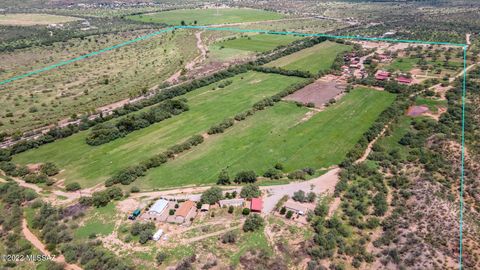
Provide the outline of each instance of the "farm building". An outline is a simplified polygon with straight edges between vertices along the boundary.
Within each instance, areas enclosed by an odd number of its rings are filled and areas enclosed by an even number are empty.
[[[182,203],[175,213],[175,222],[179,223],[183,223],[193,217],[195,217],[194,216],[196,209],[196,204],[192,201],[187,201],[183,203]]]
[[[263,200],[260,198],[252,198],[250,208],[252,212],[261,212],[263,207]]]
[[[168,201],[163,199],[159,199],[151,206],[148,212],[149,214],[154,215],[161,215],[165,209],[166,209],[168,205]]]
[[[378,80],[385,81],[383,80],[388,80],[388,79],[390,75],[390,73],[386,71],[378,71],[375,76],[375,79]]]
[[[414,81],[410,78],[409,78],[402,76],[398,76],[400,77],[396,78],[396,81],[402,84],[410,84]]]
[[[303,215],[307,213],[308,209],[306,206],[301,205],[301,204],[290,201],[287,201],[284,205],[287,211],[291,211],[297,214]]]
[[[243,199],[224,199],[226,200],[221,200],[218,202],[221,208],[222,207],[230,207],[228,206],[240,207],[244,205],[245,200]]]

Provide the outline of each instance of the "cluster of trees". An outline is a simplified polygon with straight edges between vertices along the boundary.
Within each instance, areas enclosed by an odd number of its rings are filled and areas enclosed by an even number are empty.
[[[210,129],[206,132],[211,135],[214,134],[223,133],[225,130],[234,125],[234,119],[230,118],[223,120],[222,122],[209,128]]]
[[[292,76],[306,78],[314,77],[312,76],[314,75],[309,72],[298,70],[289,70],[278,67],[277,67],[256,66],[252,69],[259,72],[268,73],[273,73],[282,75],[287,76]]]
[[[86,143],[93,146],[104,144],[124,136],[133,131],[145,128],[155,123],[157,123],[188,110],[188,105],[182,100],[171,100],[171,99],[163,102],[145,112],[128,116],[123,118],[115,123],[108,122],[97,125],[93,128],[86,138]]]
[[[2,211],[0,213],[0,239],[5,248],[4,251],[7,254],[27,255],[32,254],[32,247],[30,243],[24,240],[23,236],[21,234],[21,226],[23,215],[23,211],[21,207],[24,203],[31,201],[37,197],[36,193],[32,190],[23,188],[13,182],[9,182],[4,184],[0,185],[0,199],[2,203],[0,207]],[[2,266],[9,268],[15,268],[17,263],[13,261],[5,261]]]
[[[123,194],[122,190],[118,187],[110,187],[102,191],[98,191],[93,193],[92,198],[92,205],[96,207],[102,207],[107,205],[110,201],[114,200],[118,200],[122,198]]]
[[[223,195],[222,191],[223,190],[218,187],[213,187],[209,189],[202,193],[200,202],[211,205],[216,203],[220,200],[223,199]]]
[[[261,196],[261,192],[258,186],[259,185],[250,184],[243,186],[240,193],[240,197],[248,199],[260,197]]]
[[[102,247],[102,242],[98,240],[99,241],[81,242],[69,243],[62,245],[61,250],[65,258],[65,262],[74,264],[79,263],[83,266],[84,269],[113,270],[131,270],[135,268],[130,266],[109,251]]]
[[[58,174],[59,170],[57,166],[53,163],[49,162],[41,165],[38,173],[31,173],[27,166],[16,165],[11,162],[5,161],[0,163],[0,170],[4,171],[6,175],[14,177],[20,177],[28,183],[45,183],[48,185],[54,185],[54,180],[48,177]]]
[[[154,233],[156,228],[154,223],[152,222],[140,223],[142,222],[135,222],[132,226],[130,232],[132,236],[139,236],[139,242],[140,244],[144,244],[148,242],[152,237]]]

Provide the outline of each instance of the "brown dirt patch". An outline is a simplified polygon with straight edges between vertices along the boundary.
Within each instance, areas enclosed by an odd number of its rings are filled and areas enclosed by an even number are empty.
[[[313,83],[299,90],[292,94],[285,97],[285,100],[295,101],[303,103],[309,103],[311,102],[315,104],[315,107],[320,108],[330,100],[340,94],[345,90],[346,86],[345,84],[332,80],[319,79]]]
[[[419,116],[424,114],[428,112],[429,110],[427,106],[411,106],[407,111],[407,115],[410,116]]]

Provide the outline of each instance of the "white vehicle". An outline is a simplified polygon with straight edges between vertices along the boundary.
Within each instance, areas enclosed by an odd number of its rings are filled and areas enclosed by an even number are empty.
[[[152,236],[154,237],[152,237],[154,241],[156,241],[160,240],[160,239],[163,234],[163,230],[161,229],[160,229]]]

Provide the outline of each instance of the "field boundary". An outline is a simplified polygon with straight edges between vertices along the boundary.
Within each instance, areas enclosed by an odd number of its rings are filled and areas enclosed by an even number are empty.
[[[254,29],[244,29],[228,27],[191,26],[190,26],[173,26],[128,41],[74,58],[67,60],[36,70],[1,81],[0,86],[28,77],[79,61],[144,40],[169,32],[175,31],[177,29],[196,29],[216,31],[226,31],[242,33],[257,33],[279,35],[292,35],[304,37],[322,37],[336,39],[345,39],[369,41],[379,41],[395,43],[404,43],[434,45],[443,45],[459,47],[463,47],[463,72],[462,95],[462,113],[461,148],[460,188],[460,206],[459,229],[459,269],[463,268],[462,262],[463,252],[463,223],[464,201],[463,195],[464,193],[464,180],[465,142],[465,120],[466,98],[467,59],[467,44],[444,42],[436,42],[417,40],[411,40],[355,36],[340,36],[321,33],[306,33],[287,31],[274,31]]]

